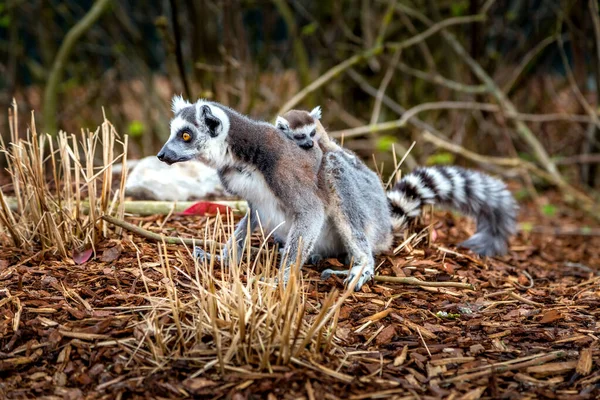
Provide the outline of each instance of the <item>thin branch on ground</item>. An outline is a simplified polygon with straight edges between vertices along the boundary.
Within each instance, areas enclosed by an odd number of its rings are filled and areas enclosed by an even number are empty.
[[[519,362],[519,359],[501,363],[493,364],[483,367],[486,368],[482,371],[470,373],[462,374],[446,380],[442,383],[449,383],[465,381],[477,379],[494,374],[498,374],[509,371],[521,369],[532,366],[541,365],[553,360],[564,357],[567,354],[563,351],[556,351],[548,354],[525,357],[522,359],[528,359],[527,361]]]
[[[475,290],[474,286],[468,283],[454,282],[433,282],[423,281],[419,279],[412,277],[399,277],[387,276],[375,275],[373,279],[377,282],[396,283],[404,284],[408,285],[430,287],[449,287],[465,289],[471,290]]]

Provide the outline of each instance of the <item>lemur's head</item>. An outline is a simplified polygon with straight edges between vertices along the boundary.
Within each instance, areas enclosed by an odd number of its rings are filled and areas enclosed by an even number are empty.
[[[170,123],[170,137],[157,155],[160,160],[170,165],[174,163],[197,159],[214,167],[225,155],[225,138],[229,130],[229,119],[224,110],[214,103],[200,100],[193,104],[185,100],[180,96],[175,96],[172,101],[172,109],[174,116]]]
[[[316,121],[320,120],[321,116],[321,109],[319,105],[309,112],[297,110],[293,110],[289,111],[282,116],[278,116],[276,120],[276,127],[284,133],[289,138],[295,141],[301,147],[305,149],[309,149],[313,147],[316,140],[318,142]]]

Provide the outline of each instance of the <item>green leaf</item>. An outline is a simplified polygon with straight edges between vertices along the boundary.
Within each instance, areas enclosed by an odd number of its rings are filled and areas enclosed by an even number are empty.
[[[521,230],[525,232],[531,232],[533,228],[533,224],[529,222],[525,222],[521,223]]]
[[[301,35],[304,36],[310,36],[312,35],[316,32],[318,25],[316,22],[313,22],[302,27],[301,31]]]
[[[466,14],[468,7],[468,3],[465,1],[453,1],[451,5],[451,12],[452,16],[456,17],[458,16],[462,16]]]
[[[387,151],[391,149],[392,145],[396,142],[396,138],[392,136],[381,136],[377,141],[377,142],[376,146],[379,151]]]
[[[5,15],[0,17],[0,27],[5,28],[7,28],[10,24],[10,19],[9,15]]]
[[[447,152],[442,152],[431,155],[427,158],[426,163],[428,165],[446,165],[453,164],[455,160],[455,155],[451,153]]]
[[[530,195],[529,191],[525,188],[521,188],[514,193],[514,196],[516,199],[521,201],[529,198],[530,196]]]
[[[541,207],[541,209],[542,213],[547,216],[549,217],[553,217],[555,216],[557,212],[557,208],[555,205],[551,204],[546,204]]]
[[[128,127],[128,134],[132,137],[141,137],[144,132],[145,128],[144,124],[140,121],[136,120],[132,120],[134,121],[131,121]]]

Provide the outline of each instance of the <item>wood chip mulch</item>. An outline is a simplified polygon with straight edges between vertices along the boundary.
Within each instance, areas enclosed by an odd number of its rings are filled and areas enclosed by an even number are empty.
[[[434,217],[435,241],[404,250],[398,255],[378,256],[378,275],[410,276],[429,281],[459,281],[473,284],[476,290],[420,287],[385,283],[371,284],[349,298],[341,308],[335,342],[345,350],[347,357],[320,357],[265,371],[241,364],[221,375],[215,368],[188,380],[197,369],[179,360],[154,369],[124,347],[136,345],[136,326],[143,317],[135,313],[122,313],[123,308],[145,305],[145,288],[139,272],[136,248],[141,249],[145,276],[157,283],[163,278],[157,267],[158,246],[126,233],[122,239],[112,238],[101,243],[95,258],[81,265],[56,259],[48,254],[34,254],[8,247],[0,248],[0,398],[94,399],[133,398],[283,398],[334,399],[338,398],[473,399],[507,398],[600,399],[600,237],[521,232],[512,242],[510,255],[482,261],[454,245],[472,233],[473,224],[448,213],[436,212]],[[552,218],[542,214],[538,207],[522,205],[521,220],[534,226],[595,227],[585,216],[562,206]],[[161,229],[163,216],[144,219],[145,227],[171,234],[175,228],[182,236],[201,232],[205,218],[172,216]],[[319,272],[331,264],[304,267],[309,302],[319,305],[334,286],[343,289],[340,279],[319,280]],[[176,252],[179,246],[168,246]]]

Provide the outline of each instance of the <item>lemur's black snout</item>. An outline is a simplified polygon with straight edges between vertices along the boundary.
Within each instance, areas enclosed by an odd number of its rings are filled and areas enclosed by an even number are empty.
[[[309,149],[313,148],[314,144],[315,143],[311,140],[304,142],[300,144],[299,144],[301,148],[305,149]]]
[[[163,147],[157,155],[157,158],[161,161],[166,163],[170,165],[176,162],[177,158],[173,152],[168,150]]]

